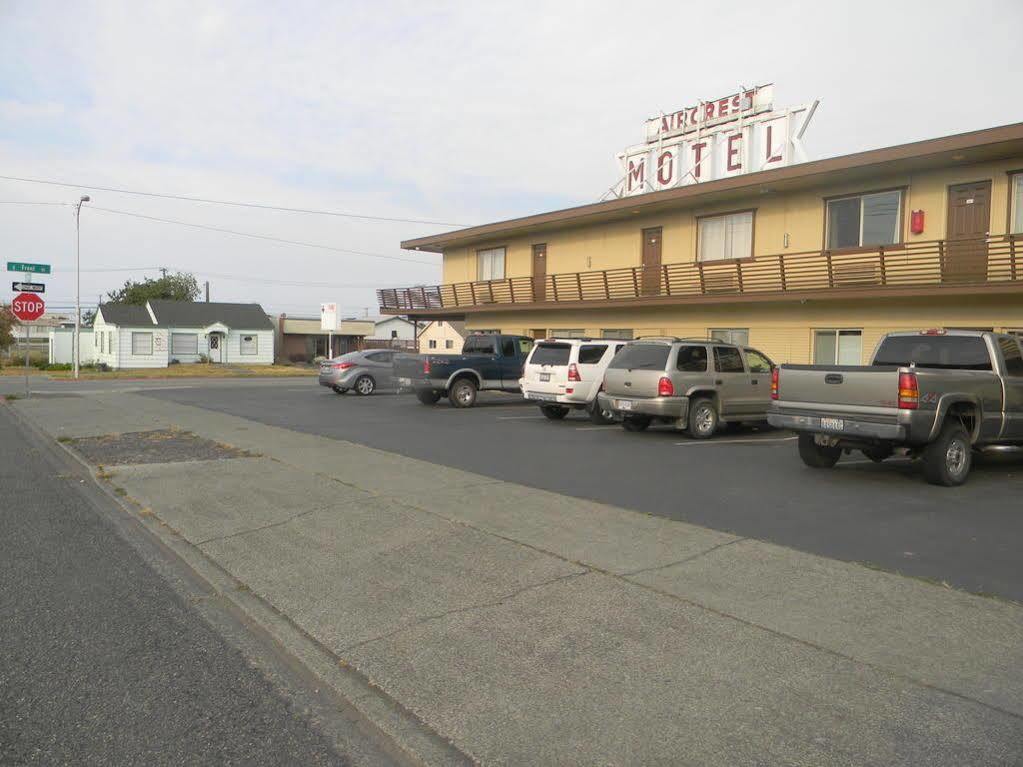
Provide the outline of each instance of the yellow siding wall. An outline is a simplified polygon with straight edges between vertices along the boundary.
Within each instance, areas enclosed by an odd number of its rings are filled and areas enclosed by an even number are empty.
[[[662,263],[695,261],[697,216],[744,209],[755,209],[754,256],[819,250],[824,244],[824,198],[906,186],[903,202],[903,239],[907,242],[945,238],[948,185],[991,179],[992,183],[991,234],[1004,234],[1007,229],[1008,171],[1023,166],[1023,157],[995,163],[965,165],[914,174],[872,175],[869,180],[832,184],[809,191],[768,193],[713,206],[697,206],[656,214],[644,214],[625,221],[549,231],[529,236],[482,243],[444,251],[443,282],[450,283],[477,279],[476,250],[499,246],[506,247],[506,277],[530,276],[532,244],[547,243],[547,270],[549,274],[637,266],[641,260],[641,229],[659,226],[663,228]],[[910,210],[924,209],[926,224],[921,236],[909,233]],[[785,247],[785,234],[789,234],[789,245]]]
[[[884,333],[900,330],[917,330],[932,327],[974,327],[1000,329],[1023,329],[1023,300],[1018,297],[993,296],[989,297],[960,297],[951,302],[946,299],[897,299],[760,303],[740,303],[710,306],[645,307],[598,310],[569,308],[553,311],[488,312],[467,315],[467,330],[497,329],[502,332],[529,335],[533,329],[582,328],[590,336],[599,337],[602,329],[632,328],[636,337],[647,335],[664,335],[705,338],[711,328],[748,328],[750,345],[760,349],[776,362],[811,363],[813,335],[815,329],[858,329],[862,331],[862,362],[867,363],[877,342]]]

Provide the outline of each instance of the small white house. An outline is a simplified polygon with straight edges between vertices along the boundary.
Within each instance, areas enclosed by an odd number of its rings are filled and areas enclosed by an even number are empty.
[[[73,364],[74,327],[57,327],[48,332],[48,361],[52,364]],[[79,361],[81,365],[95,363],[95,347],[92,328],[82,327],[80,331],[80,350]]]
[[[416,337],[415,324],[403,317],[394,316],[382,318],[375,320],[375,326],[373,334],[366,339],[375,341],[390,340],[414,341]]]
[[[421,330],[419,336],[419,349],[420,353],[439,354],[461,354],[466,331],[464,321],[435,320],[427,323]]]
[[[103,304],[98,308],[93,327],[94,362],[104,363],[113,368],[167,367],[174,360],[183,363],[198,362],[204,358],[216,364],[269,365],[274,362],[274,326],[259,304],[205,303],[153,300],[142,306],[122,304]]]

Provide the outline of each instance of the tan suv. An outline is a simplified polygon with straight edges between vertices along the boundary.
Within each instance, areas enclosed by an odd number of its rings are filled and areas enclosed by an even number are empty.
[[[655,421],[670,423],[697,438],[710,438],[723,422],[766,421],[771,398],[771,374],[774,364],[759,351],[719,341],[660,337],[639,339],[628,344],[611,362],[605,375],[603,392],[599,396],[600,405],[621,417],[624,428],[630,431],[642,431]]]

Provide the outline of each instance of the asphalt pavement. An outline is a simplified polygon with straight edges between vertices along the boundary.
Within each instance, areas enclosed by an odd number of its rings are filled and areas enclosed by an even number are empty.
[[[728,431],[709,441],[697,441],[673,430],[653,428],[644,433],[627,433],[617,426],[595,426],[575,412],[559,423],[546,420],[536,408],[511,395],[483,395],[476,409],[455,410],[444,401],[433,407],[422,406],[413,396],[381,393],[368,398],[335,394],[312,380],[294,379],[262,385],[135,388],[139,393],[227,413],[268,424],[349,441],[496,478],[788,546],[803,551],[937,581],[972,591],[1023,601],[1023,568],[1019,567],[1018,542],[1023,535],[1023,458],[1018,454],[981,459],[965,487],[943,488],[926,485],[912,461],[893,459],[877,466],[857,453],[842,459],[835,471],[813,471],[800,464],[792,435],[767,429]]]
[[[198,613],[195,605],[212,598],[194,585],[184,595],[118,530],[107,514],[126,515],[116,507],[103,511],[102,493],[60,459],[59,448],[42,445],[0,405],[0,702],[0,764],[267,764],[330,765],[391,762],[352,724],[348,744],[323,734],[314,691],[285,693],[270,680],[274,664],[263,659],[265,673]]]

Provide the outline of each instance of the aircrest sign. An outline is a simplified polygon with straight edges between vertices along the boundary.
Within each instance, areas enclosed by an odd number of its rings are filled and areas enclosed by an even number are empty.
[[[617,156],[623,176],[611,192],[618,197],[634,195],[789,165],[806,159],[801,139],[818,103],[776,110],[773,104],[773,84],[738,90],[730,95],[649,119],[646,123],[646,143],[628,148]]]

